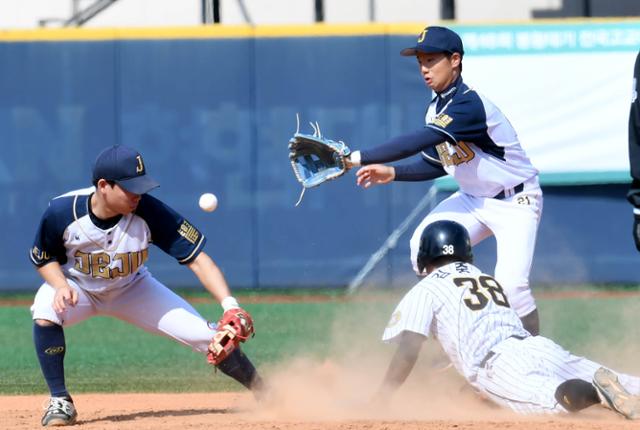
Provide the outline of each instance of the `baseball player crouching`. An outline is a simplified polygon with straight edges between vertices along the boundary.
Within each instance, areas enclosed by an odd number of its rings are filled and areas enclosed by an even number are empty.
[[[52,199],[41,220],[30,255],[31,260],[44,280],[36,295],[31,311],[34,322],[33,337],[42,372],[51,393],[49,405],[42,419],[42,426],[66,425],[75,423],[77,412],[65,384],[64,359],[66,348],[63,328],[97,315],[109,315],[140,327],[149,332],[169,337],[207,356],[209,361],[224,373],[256,393],[262,389],[263,384],[254,367],[237,345],[254,333],[250,315],[240,307],[233,297],[221,271],[203,250],[206,240],[200,231],[179,214],[159,200],[147,194],[159,185],[147,173],[142,157],[136,150],[123,146],[113,146],[102,151],[97,158],[93,170],[93,187],[70,192]],[[153,277],[144,265],[151,242],[192,270],[206,289],[220,302],[225,312],[218,324],[210,324],[187,302]]]
[[[536,304],[529,285],[529,279],[538,227],[543,207],[543,197],[538,178],[538,171],[532,164],[520,143],[516,132],[509,121],[496,105],[463,81],[462,75],[463,43],[458,34],[446,27],[428,26],[421,32],[414,46],[401,50],[400,55],[416,58],[421,78],[434,95],[426,110],[424,127],[413,132],[398,136],[376,147],[350,153],[348,166],[363,166],[356,172],[357,184],[365,188],[394,181],[425,181],[448,175],[454,178],[460,189],[436,206],[418,225],[410,241],[411,259],[414,270],[418,273],[416,258],[421,233],[428,224],[441,219],[451,219],[465,226],[469,232],[473,246],[493,234],[497,244],[495,276],[503,286],[512,305],[528,331],[535,335],[539,333],[539,318]],[[405,164],[392,166],[383,164],[415,156],[420,157]]]
[[[465,227],[453,221],[443,220],[428,225],[421,234],[417,263],[420,271],[426,272],[427,276],[411,289],[397,306],[383,334],[383,342],[398,342],[398,348],[389,366],[382,385],[375,397],[377,401],[385,400],[406,380],[416,361],[423,342],[430,336],[438,340],[457,371],[478,391],[497,404],[522,414],[574,412],[599,403],[630,419],[640,419],[640,378],[613,372],[592,361],[572,354],[545,337],[532,335],[524,329],[520,319],[510,305],[501,286],[494,278],[483,273],[473,265],[470,239]]]

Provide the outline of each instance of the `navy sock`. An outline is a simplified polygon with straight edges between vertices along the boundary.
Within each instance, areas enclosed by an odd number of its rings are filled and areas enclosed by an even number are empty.
[[[52,397],[70,397],[65,385],[64,372],[64,359],[66,348],[64,333],[63,329],[60,325],[46,326],[44,327],[34,323],[33,332],[33,337],[36,351],[42,372],[50,391]]]
[[[217,366],[220,371],[234,379],[250,390],[259,391],[263,388],[263,384],[253,365],[246,355],[238,348],[237,348],[221,363]]]

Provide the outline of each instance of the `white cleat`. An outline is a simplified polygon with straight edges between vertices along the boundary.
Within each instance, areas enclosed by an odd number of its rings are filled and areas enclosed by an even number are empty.
[[[640,419],[640,397],[630,394],[619,381],[617,375],[608,369],[601,367],[595,373],[593,379],[593,384],[603,405],[613,410],[628,419]]]
[[[43,426],[62,426],[71,425],[75,423],[77,416],[77,412],[71,399],[60,397],[51,397],[47,406],[45,407],[46,411],[41,422]]]

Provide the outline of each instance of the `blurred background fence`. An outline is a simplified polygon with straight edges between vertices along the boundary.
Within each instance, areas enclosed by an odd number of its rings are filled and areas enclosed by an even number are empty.
[[[344,287],[425,194],[431,183],[400,183],[365,191],[356,188],[353,174],[307,193],[300,207],[293,208],[300,191],[287,160],[287,141],[295,129],[295,113],[305,122],[317,120],[326,136],[343,140],[355,149],[376,145],[397,134],[422,127],[425,107],[432,96],[418,77],[415,61],[397,55],[400,49],[412,43],[424,24],[387,24],[282,26],[209,26],[113,29],[109,28],[18,30],[0,32],[0,196],[0,219],[5,228],[0,253],[0,290],[35,289],[40,281],[27,256],[36,228],[49,199],[66,191],[89,185],[92,162],[100,149],[118,142],[141,150],[150,173],[162,184],[154,193],[196,224],[210,238],[207,248],[235,288],[300,287]],[[524,146],[542,172],[545,203],[532,275],[533,284],[571,285],[577,283],[639,283],[638,258],[631,239],[631,208],[624,198],[629,183],[626,132],[633,61],[640,45],[640,21],[631,19],[510,24],[476,24],[450,23],[466,43],[464,79],[496,102],[516,126]],[[393,288],[414,282],[408,259],[408,239],[417,220],[364,282]],[[170,286],[196,286],[194,276],[154,247],[148,264],[153,272]],[[490,238],[477,248],[477,263],[489,272],[495,263],[495,242]],[[196,205],[202,192],[216,192],[221,203],[217,211],[206,215]],[[447,180],[438,183],[437,200],[446,197],[454,187]]]

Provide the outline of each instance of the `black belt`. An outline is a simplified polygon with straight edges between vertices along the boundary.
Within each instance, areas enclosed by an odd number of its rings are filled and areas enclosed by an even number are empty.
[[[513,194],[510,195],[513,195],[518,194],[524,190],[524,183],[521,183],[513,187]],[[505,190],[504,190],[499,193],[492,198],[497,199],[501,200],[508,196],[505,195]]]
[[[483,368],[492,357],[496,355],[496,353],[490,350],[486,355],[481,361],[479,365],[480,368]],[[513,335],[508,338],[514,338],[520,340],[522,340],[526,338],[524,336],[514,335]]]

